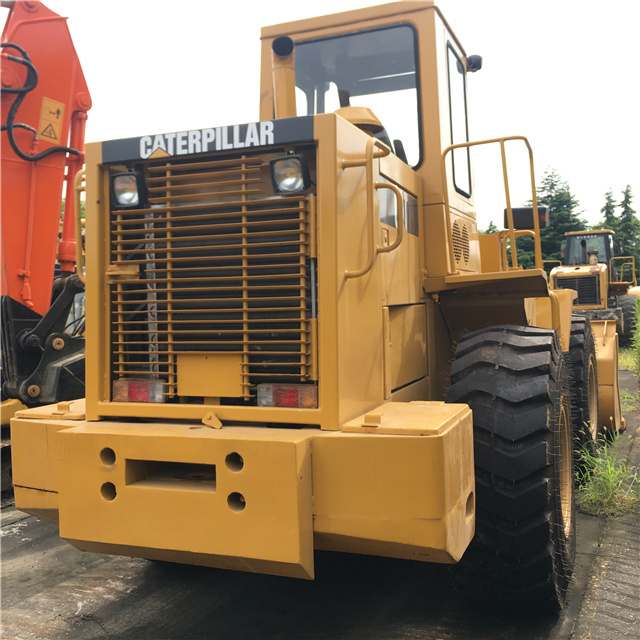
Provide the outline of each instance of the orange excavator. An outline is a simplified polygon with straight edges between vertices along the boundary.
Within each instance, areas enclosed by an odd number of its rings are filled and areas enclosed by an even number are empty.
[[[73,319],[74,302],[85,287],[76,272],[76,247],[74,193],[74,177],[84,164],[84,131],[91,98],[65,19],[36,0],[2,0],[1,6],[9,9],[1,39],[1,199],[2,265],[1,288],[2,424],[7,424],[14,406],[32,406],[77,398],[84,396],[84,344],[82,318]],[[61,219],[62,198],[65,185],[67,197]]]

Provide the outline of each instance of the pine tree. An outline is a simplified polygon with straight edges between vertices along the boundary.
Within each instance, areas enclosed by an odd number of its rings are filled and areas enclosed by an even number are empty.
[[[500,230],[499,229],[492,219],[491,220],[486,230],[481,230],[480,233],[483,234],[489,234],[496,233]]]
[[[633,198],[630,185],[627,186],[623,193],[623,198],[619,205],[621,210],[615,230],[617,239],[622,240],[623,246],[623,254],[634,256],[636,265],[636,275],[640,278],[640,221],[636,216],[635,210],[630,206]]]
[[[555,169],[549,168],[543,175],[540,186],[536,191],[537,205],[548,207],[549,225],[546,229],[541,229],[541,250],[543,260],[560,260],[562,256],[562,245],[567,231],[574,231],[587,230],[586,221],[580,218],[576,210],[579,206],[579,202],[572,194],[568,183],[564,181]],[[526,268],[534,267],[534,246],[533,239],[526,237],[519,239],[517,246],[518,263]],[[527,204],[531,206],[531,201]]]
[[[567,231],[587,230],[586,220],[580,218],[576,210],[579,206],[579,202],[571,193],[568,183],[564,181],[555,169],[549,169],[544,174],[540,186],[537,191],[537,199],[539,205],[549,206],[549,227],[541,231],[541,246],[544,259],[561,259],[561,246]]]
[[[605,195],[605,204],[601,210],[603,217],[601,228],[608,229],[616,231],[618,221],[615,215],[615,208],[616,204],[613,198],[613,191],[610,189]]]

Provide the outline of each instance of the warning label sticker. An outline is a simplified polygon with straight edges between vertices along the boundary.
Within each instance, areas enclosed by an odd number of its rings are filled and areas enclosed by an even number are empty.
[[[43,97],[42,106],[38,132],[39,130],[39,136],[51,142],[61,144],[62,127],[65,105],[62,103],[46,97]]]

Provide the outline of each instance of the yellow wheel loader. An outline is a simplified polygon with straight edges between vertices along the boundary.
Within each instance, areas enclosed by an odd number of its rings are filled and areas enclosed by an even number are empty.
[[[480,57],[467,54],[433,1],[410,1],[263,28],[259,121],[232,125],[212,121],[195,130],[154,133],[86,146],[86,400],[21,411],[13,420],[15,504],[24,511],[59,523],[60,535],[77,549],[312,579],[315,549],[460,564],[460,579],[468,588],[527,607],[562,608],[575,559],[571,384],[566,364],[571,342],[572,291],[550,291],[542,263],[533,164],[527,140],[519,136],[470,143],[467,128],[467,76],[481,67]],[[478,234],[471,165],[473,147],[497,145],[504,161],[506,145],[523,145],[529,150],[533,208],[516,212],[510,205],[506,168],[496,176],[505,186],[507,229],[486,237]],[[522,270],[515,249],[507,262],[501,247],[525,233],[536,237],[536,269]],[[586,406],[598,401],[587,385]]]
[[[635,305],[637,294],[634,257],[630,256],[614,256],[613,230],[603,229],[588,231],[567,232],[563,246],[564,265],[555,266],[550,273],[550,286],[556,290],[574,290],[576,294],[573,308],[576,315],[574,321],[576,328],[588,321],[593,332],[597,362],[599,409],[598,419],[585,421],[583,416],[579,416],[576,422],[578,441],[583,444],[604,431],[611,433],[625,430],[626,422],[622,415],[618,382],[618,344],[628,344],[632,334]],[[590,340],[585,337],[580,337],[577,329],[571,333],[574,345]],[[583,359],[574,346],[573,360]]]

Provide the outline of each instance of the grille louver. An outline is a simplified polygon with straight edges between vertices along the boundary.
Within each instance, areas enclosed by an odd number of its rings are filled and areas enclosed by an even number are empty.
[[[598,276],[580,276],[578,277],[556,277],[556,287],[560,289],[572,289],[578,292],[578,297],[574,302],[575,305],[595,305],[600,304],[600,296]]]
[[[169,397],[178,395],[180,358],[187,355],[237,354],[240,393],[232,395],[249,399],[252,387],[261,382],[302,382],[314,379],[312,345],[314,327],[311,319],[312,197],[272,197],[267,157],[241,156],[222,160],[177,163],[170,161],[146,167],[150,208],[112,211],[112,262],[111,266],[112,362],[114,379],[149,377],[165,380]]]

